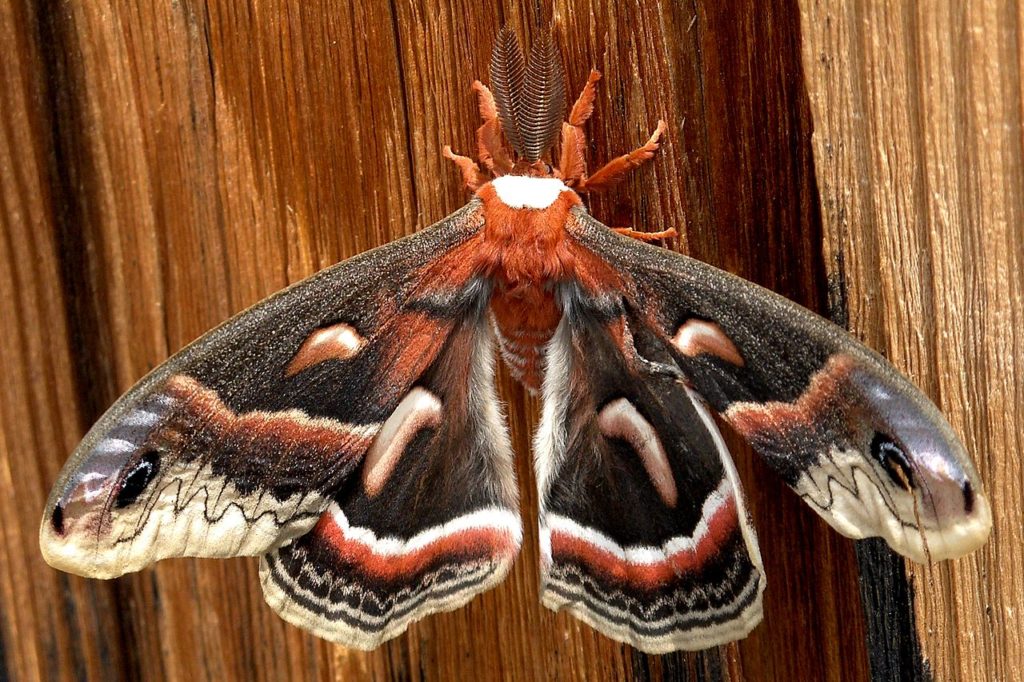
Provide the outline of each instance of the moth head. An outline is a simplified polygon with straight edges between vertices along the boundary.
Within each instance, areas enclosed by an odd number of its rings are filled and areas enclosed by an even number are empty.
[[[473,86],[479,96],[479,108],[483,123],[477,131],[478,163],[469,157],[455,154],[450,146],[444,146],[443,155],[457,165],[467,189],[477,192],[488,184],[488,178],[519,177],[525,179],[559,180],[575,192],[600,192],[619,182],[631,170],[653,157],[668,126],[664,120],[659,121],[657,127],[644,145],[602,166],[589,176],[585,159],[587,144],[583,126],[593,113],[600,72],[593,68],[584,86],[565,120],[567,105],[564,71],[550,30],[538,29],[527,61],[513,31],[507,25],[500,32],[493,48],[490,69],[490,89],[478,80]],[[553,150],[560,137],[557,159]]]

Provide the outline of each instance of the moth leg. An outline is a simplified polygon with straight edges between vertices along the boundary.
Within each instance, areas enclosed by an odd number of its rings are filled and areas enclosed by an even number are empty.
[[[646,143],[642,146],[609,162],[579,185],[578,191],[602,191],[622,180],[628,172],[641,165],[652,158],[659,147],[659,140],[667,129],[667,125],[664,120],[659,120],[657,128]]]
[[[678,232],[673,228],[656,232],[648,232],[638,231],[628,227],[617,227],[612,229],[616,232],[645,242],[649,242],[663,239],[667,239],[678,236]]]
[[[502,144],[501,135],[501,124],[497,112],[495,101],[492,93],[481,81],[475,80],[472,87],[478,93],[479,105],[479,110],[483,123],[477,130],[478,157],[481,163],[496,175],[504,174],[510,172],[513,167],[513,162]]]
[[[572,108],[568,121],[571,126],[580,127],[589,119],[593,112],[596,93],[596,84],[602,77],[601,73],[593,68],[588,76],[588,80]]]
[[[573,106],[568,120],[562,124],[561,139],[561,154],[558,168],[558,172],[565,183],[570,185],[586,180],[586,165],[584,153],[586,140],[582,127],[592,114],[596,95],[596,84],[602,75],[596,70],[591,70],[587,82]]]
[[[476,191],[484,180],[480,168],[471,158],[464,156],[455,154],[449,145],[445,145],[442,152],[444,157],[454,162],[461,172],[465,186],[471,191]]]

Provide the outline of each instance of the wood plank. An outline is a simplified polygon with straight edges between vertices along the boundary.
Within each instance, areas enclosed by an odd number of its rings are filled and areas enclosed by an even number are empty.
[[[53,55],[45,54],[38,38],[44,28],[31,8],[20,3],[0,4],[0,42],[7,55],[0,67],[0,236],[0,366],[5,374],[0,390],[0,512],[4,519],[0,549],[0,601],[3,605],[0,676],[16,679],[101,679],[109,670],[114,680],[132,655],[121,643],[124,618],[118,607],[115,584],[79,581],[48,569],[38,551],[38,513],[64,457],[80,438],[85,424],[78,409],[82,399],[75,382],[76,349],[82,342],[67,325],[66,309],[75,293],[65,277],[59,252],[71,245],[61,239],[59,228],[65,207],[61,195],[65,187],[59,160],[53,154],[51,105],[61,94],[50,87],[44,73]]]
[[[975,555],[953,562],[909,569],[917,624],[925,656],[936,679],[1014,679],[1024,655],[1024,585],[1019,567],[1024,559],[1020,515],[1024,485],[1020,425],[1024,412],[1024,268],[1024,157],[1022,68],[1024,11],[1014,2],[853,3],[802,0],[805,69],[815,124],[814,148],[823,208],[830,273],[841,282],[851,329],[902,368],[942,407],[978,464],[994,508],[995,525],[991,541]],[[873,659],[876,674],[900,673]]]

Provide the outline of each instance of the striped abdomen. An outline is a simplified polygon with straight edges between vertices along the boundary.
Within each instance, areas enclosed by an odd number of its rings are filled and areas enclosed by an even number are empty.
[[[538,287],[524,287],[516,289],[502,289],[500,283],[494,293],[491,306],[492,320],[502,358],[513,376],[532,392],[539,391],[543,376],[543,360],[544,348],[553,335],[562,314],[557,307],[551,292]]]

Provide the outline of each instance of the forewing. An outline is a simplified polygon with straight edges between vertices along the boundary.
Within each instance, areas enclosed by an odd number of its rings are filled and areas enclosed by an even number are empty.
[[[543,603],[551,609],[564,608],[611,637],[653,654],[680,649],[699,650],[743,637],[761,620],[762,568],[756,538],[750,526],[731,459],[707,409],[681,379],[666,342],[611,297],[600,303],[574,286],[565,286],[560,293],[565,317],[547,348],[542,418],[535,441],[535,462],[540,490]]]
[[[944,418],[926,397],[880,356],[828,321],[769,291],[703,263],[618,235],[580,211],[572,225],[574,238],[617,271],[629,274],[624,294],[669,344],[674,363],[681,369],[687,381],[831,525],[849,537],[882,536],[897,551],[917,561],[955,557],[973,550],[986,540],[991,524],[990,510],[970,458]]]
[[[54,567],[93,577],[113,577],[166,557],[259,555],[311,529],[337,493],[350,479],[384,425],[419,378],[433,364],[462,316],[475,312],[485,291],[454,269],[435,267],[479,231],[481,219],[476,201],[435,226],[409,238],[355,257],[293,286],[231,319],[165,362],[116,402],[89,432],[64,469],[49,498],[39,536],[43,555]]]

